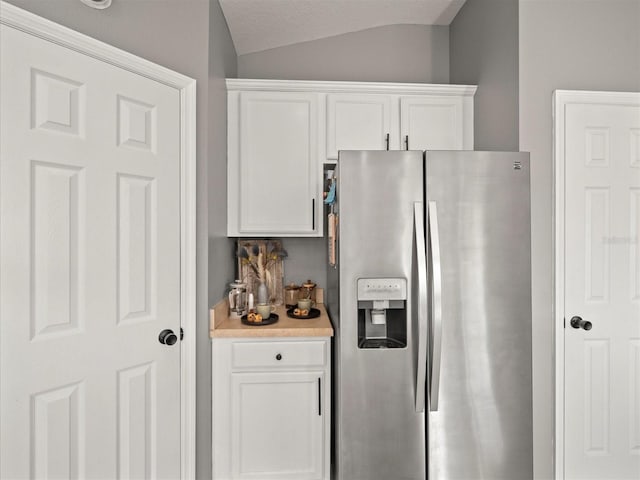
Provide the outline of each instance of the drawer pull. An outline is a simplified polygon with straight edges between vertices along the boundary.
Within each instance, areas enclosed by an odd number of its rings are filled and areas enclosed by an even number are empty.
[[[278,369],[290,367],[324,367],[327,362],[326,345],[324,341],[265,341],[259,342],[239,341],[232,344],[232,368],[239,369],[264,368],[267,364]]]

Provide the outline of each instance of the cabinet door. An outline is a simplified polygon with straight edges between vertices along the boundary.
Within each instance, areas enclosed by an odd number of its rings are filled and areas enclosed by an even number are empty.
[[[307,480],[324,478],[324,433],[323,404],[324,374],[320,372],[266,372],[262,373],[232,373],[231,384],[231,459],[232,479],[265,479],[284,480],[288,479]]]
[[[390,132],[392,97],[383,95],[328,94],[327,99],[327,157],[331,159],[338,159],[338,150],[387,150],[387,136],[390,135],[390,141],[394,142],[397,149],[397,137]]]
[[[241,92],[240,97],[239,142],[239,159],[237,183],[238,191],[237,201],[238,233],[256,235],[309,234],[316,231],[316,210],[322,206],[316,204],[317,185],[317,96],[312,93],[254,92]]]
[[[400,101],[401,121],[401,149],[410,150],[454,150],[473,149],[473,144],[469,145],[467,140],[470,136],[464,134],[468,124],[465,120],[463,98],[455,96],[425,96],[423,97],[402,97]]]

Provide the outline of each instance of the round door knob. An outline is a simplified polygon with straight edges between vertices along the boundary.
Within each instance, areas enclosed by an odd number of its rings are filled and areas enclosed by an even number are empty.
[[[174,345],[177,342],[178,338],[176,334],[170,329],[166,329],[162,331],[161,331],[158,338],[160,343],[163,344],[170,346]]]
[[[591,329],[593,324],[589,321],[585,320],[578,316],[575,316],[571,318],[570,323],[573,328],[578,329],[582,328],[583,329],[587,331]]]
[[[276,360],[280,361],[282,359],[282,355],[279,353],[278,353],[275,358],[276,358]]]

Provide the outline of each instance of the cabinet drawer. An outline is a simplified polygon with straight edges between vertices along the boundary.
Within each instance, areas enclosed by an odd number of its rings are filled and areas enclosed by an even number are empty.
[[[306,341],[304,342],[243,342],[234,343],[232,347],[232,368],[270,367],[324,366],[326,362],[326,343],[322,341]]]

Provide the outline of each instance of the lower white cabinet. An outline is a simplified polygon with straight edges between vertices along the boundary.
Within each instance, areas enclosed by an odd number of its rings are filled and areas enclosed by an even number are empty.
[[[301,338],[236,339],[218,338],[212,340],[213,378],[213,478],[217,480],[235,479],[322,480],[330,478],[330,339],[320,337]]]

